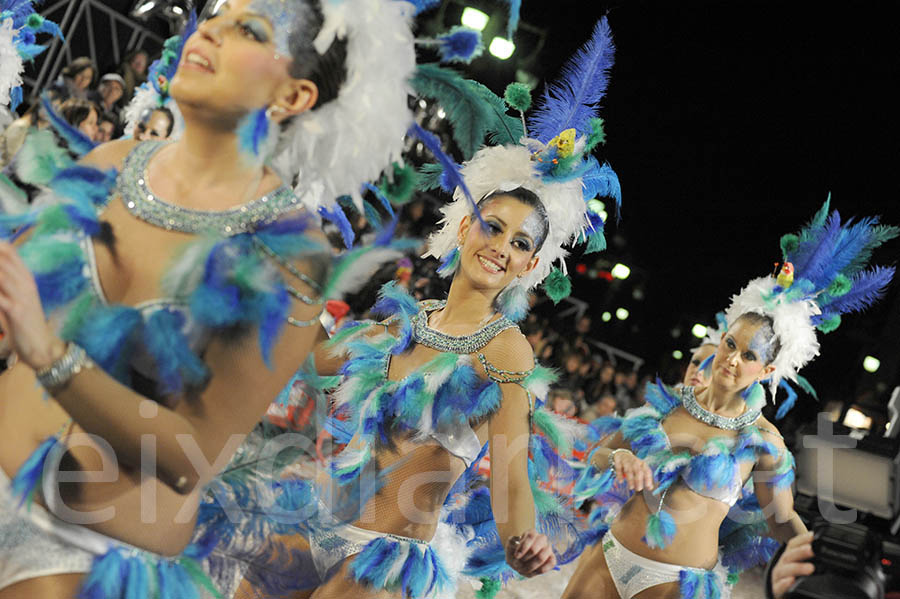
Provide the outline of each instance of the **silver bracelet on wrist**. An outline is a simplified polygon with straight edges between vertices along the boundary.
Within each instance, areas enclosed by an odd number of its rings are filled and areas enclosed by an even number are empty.
[[[608,463],[609,469],[615,470],[615,466],[614,457],[617,452],[626,452],[632,455],[634,455],[632,451],[628,449],[624,448],[619,448],[613,450],[609,455],[608,459]]]
[[[74,343],[69,342],[63,356],[48,366],[36,371],[37,380],[46,390],[51,392],[59,389],[66,385],[75,376],[86,369],[94,367],[94,363],[87,355],[84,349]]]

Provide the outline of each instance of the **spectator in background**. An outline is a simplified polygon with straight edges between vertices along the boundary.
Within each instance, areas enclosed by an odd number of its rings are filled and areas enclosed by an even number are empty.
[[[104,143],[120,137],[119,124],[118,120],[115,115],[107,112],[104,112],[100,114],[98,121],[98,137],[97,141],[100,143]]]
[[[567,389],[551,389],[548,394],[548,402],[554,412],[574,419],[578,414],[578,409],[571,392]]]
[[[84,100],[74,98],[70,98],[61,104],[59,111],[60,115],[71,125],[83,133],[93,141],[98,141],[99,134],[98,130],[99,112],[96,106],[91,102]]]
[[[606,362],[600,369],[599,377],[591,391],[590,395],[595,398],[599,398],[603,395],[608,394],[615,396],[615,392],[614,377],[616,372],[615,367],[611,362]]]
[[[120,110],[119,102],[123,97],[125,89],[125,81],[121,76],[115,73],[107,73],[101,79],[97,90],[89,94],[90,99],[99,106],[102,111],[114,114],[118,117]]]
[[[86,57],[78,57],[63,69],[60,76],[51,88],[51,94],[59,101],[64,101],[70,98],[87,100],[89,91],[93,83],[97,70],[90,58]]]
[[[168,108],[162,107],[148,112],[135,127],[135,138],[140,141],[155,140],[165,140],[169,138],[172,133],[174,126],[174,118],[172,113]]]
[[[617,415],[619,405],[615,397],[610,394],[605,394],[595,403],[594,408],[596,417],[612,416]]]
[[[123,77],[125,87],[124,91],[126,100],[130,100],[134,93],[134,89],[146,80],[149,63],[149,54],[144,49],[135,49],[127,54],[124,61],[120,65],[117,71]]]

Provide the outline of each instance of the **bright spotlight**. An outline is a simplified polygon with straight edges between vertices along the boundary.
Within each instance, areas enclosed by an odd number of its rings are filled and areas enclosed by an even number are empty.
[[[483,31],[489,21],[489,16],[485,13],[477,9],[470,7],[466,7],[463,11],[461,19],[462,25],[478,31]]]
[[[611,270],[612,277],[622,280],[627,279],[630,275],[631,269],[627,266],[618,262]]]
[[[136,17],[142,16],[146,14],[152,10],[157,7],[157,0],[149,0],[135,7],[132,13]]]
[[[182,7],[178,6],[172,6],[171,9],[172,12],[177,15],[182,15],[184,14],[184,10]]]
[[[681,360],[683,357],[683,352],[680,350],[674,350],[672,353],[672,357],[676,360]]]
[[[495,37],[492,41],[489,47],[489,50],[492,55],[501,60],[505,60],[511,57],[515,50],[515,45],[509,40],[499,37]]]
[[[440,119],[444,119],[446,117],[446,113],[443,108],[440,108],[437,113],[437,117]]]
[[[607,312],[603,312],[601,316],[601,320],[604,322],[608,322],[612,319],[612,315],[610,312],[606,311]]]
[[[879,369],[880,365],[880,360],[872,356],[866,356],[863,361],[863,366],[864,370],[870,373],[875,373]]]
[[[860,411],[855,408],[850,408],[846,413],[843,422],[845,426],[856,429],[871,429],[872,419]]]
[[[629,312],[627,309],[623,308],[618,308],[616,311],[616,317],[620,320],[626,320],[629,316]]]
[[[694,336],[701,339],[705,337],[707,333],[707,327],[704,325],[698,323],[698,324],[693,325],[691,331]]]

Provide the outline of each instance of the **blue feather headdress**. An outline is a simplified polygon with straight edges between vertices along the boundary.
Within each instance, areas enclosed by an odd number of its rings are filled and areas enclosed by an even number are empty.
[[[41,34],[50,34],[62,39],[62,33],[57,25],[34,11],[31,0],[0,0],[0,105],[9,105],[11,110],[15,110],[23,100],[22,83],[22,74],[25,62],[30,62],[47,48],[36,43],[36,35]]]
[[[549,220],[549,234],[537,254],[538,266],[504,290],[502,297],[517,300],[500,302],[503,313],[517,311],[528,292],[544,281],[545,290],[556,301],[568,294],[565,263],[566,245],[585,243],[587,251],[600,251],[606,247],[604,235],[605,216],[592,200],[599,196],[613,198],[618,207],[621,201],[621,188],[616,174],[608,164],[602,164],[590,154],[596,146],[604,141],[603,122],[598,116],[599,105],[607,89],[614,48],[607,22],[604,17],[597,24],[589,41],[566,65],[559,81],[549,86],[526,123],[524,115],[532,103],[529,89],[513,83],[505,93],[506,103],[522,115],[520,119],[511,118],[488,97],[478,100],[479,90],[472,90],[434,67],[426,71],[420,68],[412,84],[422,93],[438,99],[447,98],[443,105],[458,104],[460,98],[476,107],[467,111],[464,119],[449,117],[454,126],[454,138],[465,154],[473,137],[478,144],[494,126],[500,145],[481,149],[463,166],[461,173],[470,192],[465,194],[458,185],[452,202],[443,208],[442,228],[429,239],[428,255],[444,260],[455,251],[460,221],[474,212],[466,197],[482,198],[492,193],[522,187],[534,192],[542,201]],[[440,179],[443,187],[447,170]],[[438,178],[432,172],[431,182]]]
[[[830,198],[798,234],[787,234],[781,238],[783,265],[778,275],[754,279],[735,297],[726,313],[727,323],[733,323],[741,314],[752,312],[767,315],[773,319],[773,329],[782,346],[773,362],[776,368],[769,385],[773,397],[782,378],[798,382],[798,371],[818,354],[817,329],[825,333],[832,331],[839,326],[842,314],[867,308],[881,297],[895,272],[894,267],[868,267],[874,249],[899,235],[900,227],[880,225],[877,216],[842,222],[838,211],[829,212]]]

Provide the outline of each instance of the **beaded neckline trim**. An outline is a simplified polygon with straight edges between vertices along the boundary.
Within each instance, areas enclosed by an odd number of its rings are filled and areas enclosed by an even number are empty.
[[[693,391],[693,387],[685,386],[682,390],[682,404],[689,413],[700,421],[717,428],[725,430],[739,430],[754,423],[759,417],[761,412],[758,410],[749,410],[737,417],[733,418],[724,417],[720,415],[710,412],[700,405],[695,396]]]
[[[504,330],[518,326],[515,323],[504,317],[490,323],[470,335],[462,336],[452,336],[436,330],[428,326],[428,314],[435,310],[443,308],[446,301],[432,301],[422,303],[419,312],[411,318],[413,336],[414,340],[420,344],[442,352],[446,352],[458,354],[470,354],[480,351],[497,335]]]
[[[250,232],[275,220],[283,214],[301,208],[300,201],[288,187],[284,186],[251,202],[223,211],[207,211],[190,209],[171,204],[156,196],[147,184],[146,169],[151,157],[168,142],[145,142],[136,146],[128,156],[117,182],[117,191],[128,211],[138,219],[167,230],[189,233],[215,234],[229,236]]]

